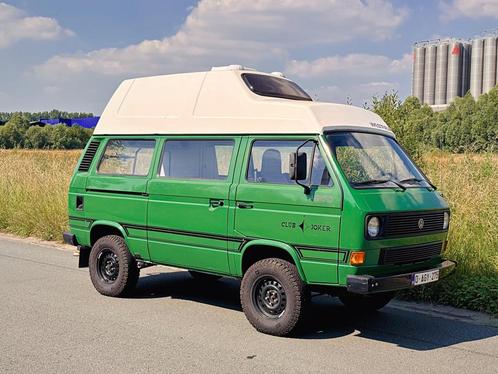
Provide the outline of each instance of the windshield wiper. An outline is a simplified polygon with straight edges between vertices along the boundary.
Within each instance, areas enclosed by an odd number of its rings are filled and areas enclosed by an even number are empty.
[[[390,182],[394,184],[404,191],[406,190],[406,187],[404,186],[400,183],[399,182],[392,179],[371,179],[373,180],[369,180],[360,182],[356,182],[353,184],[358,185],[366,185],[377,184],[381,184],[385,183]]]
[[[433,184],[426,180],[421,179],[413,177],[411,178],[407,178],[399,181],[399,183],[408,183],[413,182],[420,183],[425,181],[425,182],[429,184],[430,187],[434,190],[436,190],[436,188]]]
[[[418,183],[423,182],[423,180],[418,178],[412,177],[413,178],[408,178],[400,180],[399,183],[412,183],[414,182]]]

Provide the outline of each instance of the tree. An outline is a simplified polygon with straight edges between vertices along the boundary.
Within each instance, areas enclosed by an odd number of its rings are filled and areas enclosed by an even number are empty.
[[[52,147],[51,139],[52,135],[51,134],[52,126],[46,126],[43,127],[39,126],[32,126],[26,131],[25,146],[26,148],[41,149],[48,149]]]

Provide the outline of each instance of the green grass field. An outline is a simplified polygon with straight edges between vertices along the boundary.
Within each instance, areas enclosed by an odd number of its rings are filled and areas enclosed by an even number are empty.
[[[450,205],[452,213],[450,228],[449,243],[445,256],[458,262],[458,270],[454,276],[434,286],[418,288],[402,295],[412,299],[432,301],[498,314],[498,154],[478,155],[474,154],[458,155],[443,153],[427,153],[421,160],[421,167],[446,198]],[[61,233],[67,228],[67,191],[70,178],[81,151],[7,150],[0,150],[0,231],[26,236],[32,236],[47,240],[61,240]]]

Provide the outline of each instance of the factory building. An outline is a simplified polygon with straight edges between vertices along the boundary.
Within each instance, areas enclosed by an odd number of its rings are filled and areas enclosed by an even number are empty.
[[[488,92],[497,85],[498,69],[497,53],[498,47],[497,33],[494,34],[471,40],[448,39],[415,43],[413,54],[412,94],[423,103],[431,106],[436,109],[442,109],[451,103],[455,98],[464,96],[469,90],[476,100],[480,95]]]

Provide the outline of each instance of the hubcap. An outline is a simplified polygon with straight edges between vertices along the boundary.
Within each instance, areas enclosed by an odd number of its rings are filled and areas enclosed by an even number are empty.
[[[271,318],[279,318],[285,311],[287,299],[282,285],[275,278],[266,276],[259,279],[253,288],[253,301],[258,310],[264,315]]]
[[[117,279],[119,272],[119,263],[117,255],[109,249],[104,249],[99,255],[97,261],[97,265],[98,273],[101,279],[108,283],[113,283]]]

